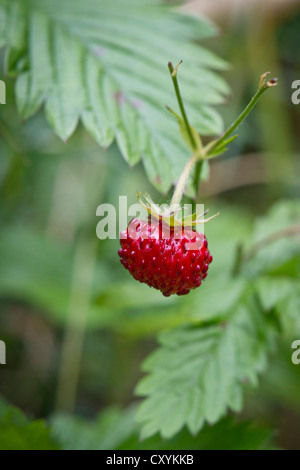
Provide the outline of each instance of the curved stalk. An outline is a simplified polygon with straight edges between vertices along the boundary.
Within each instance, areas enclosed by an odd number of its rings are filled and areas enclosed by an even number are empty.
[[[179,205],[182,198],[187,181],[192,168],[196,162],[208,158],[215,149],[223,151],[226,143],[225,141],[244,120],[257,103],[263,93],[268,89],[277,85],[277,79],[272,79],[267,81],[268,72],[261,75],[258,90],[244,110],[225,132],[224,134],[214,141],[209,143],[204,149],[198,149],[193,135],[191,129],[184,107],[177,80],[177,70],[181,62],[174,68],[171,62],[169,62],[168,66],[174,86],[176,95],[186,129],[193,149],[195,153],[193,155],[187,163],[178,181],[171,202],[171,207],[177,204]]]
[[[189,175],[192,168],[199,158],[199,153],[195,153],[190,159],[187,163],[179,179],[174,192],[170,205],[171,207],[176,204],[180,204]]]

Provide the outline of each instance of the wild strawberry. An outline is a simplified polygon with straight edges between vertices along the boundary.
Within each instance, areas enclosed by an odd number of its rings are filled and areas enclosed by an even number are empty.
[[[176,226],[170,226],[161,219],[157,219],[154,223],[143,221],[135,218],[130,223],[126,231],[121,233],[121,248],[118,252],[122,263],[135,279],[161,291],[165,297],[173,294],[182,295],[188,294],[192,289],[200,286],[202,281],[206,278],[209,265],[212,261],[212,257],[209,252],[205,235],[197,232],[190,227]]]
[[[277,85],[277,79],[266,80],[268,73],[263,74],[260,79],[258,91],[239,118],[218,138],[203,147],[201,139],[194,127],[190,126],[184,107],[177,80],[177,71],[182,61],[174,68],[170,61],[168,66],[174,86],[181,114],[179,115],[169,107],[167,108],[178,122],[182,136],[193,154],[187,162],[177,182],[171,201],[170,206],[162,210],[154,203],[149,195],[138,194],[139,202],[148,212],[150,222],[153,218],[157,222],[153,224],[137,219],[133,219],[125,232],[121,233],[121,247],[119,254],[122,263],[135,279],[159,290],[166,296],[173,294],[182,295],[188,294],[192,289],[200,286],[202,281],[207,275],[209,265],[212,261],[212,257],[209,252],[205,235],[196,231],[195,227],[199,223],[206,222],[214,217],[206,220],[199,220],[199,210],[187,217],[177,218],[177,213],[183,209],[180,205],[192,169],[197,162],[201,170],[203,162],[218,155],[226,150],[226,146],[235,139],[238,135],[230,136],[255,105],[263,92],[269,88]]]

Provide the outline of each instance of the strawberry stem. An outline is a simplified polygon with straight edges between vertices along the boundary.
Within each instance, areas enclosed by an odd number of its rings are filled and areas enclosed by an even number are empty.
[[[221,147],[222,145],[230,136],[244,120],[255,106],[264,92],[268,89],[277,85],[277,79],[272,79],[267,82],[266,78],[269,72],[268,72],[261,75],[260,80],[259,87],[257,91],[249,103],[244,110],[234,122],[230,126],[218,139],[208,144],[204,149],[205,154],[208,156],[218,147]]]
[[[192,148],[195,150],[197,149],[197,145],[193,136],[189,122],[186,113],[181,95],[177,78],[177,71],[179,66],[182,62],[181,60],[174,69],[172,62],[168,62],[168,66],[174,87],[178,103],[181,113],[186,129],[187,133],[189,137]]]
[[[260,78],[259,87],[257,91],[249,103],[244,110],[225,132],[217,139],[209,143],[205,148],[201,149],[198,148],[191,130],[184,107],[177,80],[177,70],[181,62],[174,68],[171,62],[169,62],[168,66],[172,79],[183,120],[193,148],[195,152],[186,165],[178,181],[171,202],[171,206],[180,204],[189,175],[195,163],[200,162],[213,155],[214,151],[222,153],[225,149],[226,144],[230,143],[233,139],[227,140],[235,130],[244,120],[257,103],[264,92],[268,89],[277,85],[277,79],[272,79],[267,82],[267,76],[269,72],[262,74]]]
[[[171,202],[170,207],[171,205],[171,211],[173,205],[180,205],[181,200],[184,193],[185,186],[191,170],[192,168],[199,158],[199,153],[195,153],[190,159],[187,163],[179,179],[174,192]]]

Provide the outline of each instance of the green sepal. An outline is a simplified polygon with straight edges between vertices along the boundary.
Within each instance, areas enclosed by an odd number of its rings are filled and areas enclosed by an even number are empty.
[[[229,150],[228,147],[224,147],[220,150],[218,150],[211,153],[205,158],[209,159],[212,159],[220,155],[221,155]]]
[[[207,145],[205,149],[206,151],[206,159],[210,159],[220,155],[226,152],[228,149],[227,145],[228,145],[234,141],[238,136],[238,134],[235,135],[223,141],[220,141],[218,145],[215,148],[214,145],[216,144],[217,140],[215,140],[211,142]]]
[[[182,212],[183,208],[179,206],[171,207],[164,203],[162,210],[158,205],[154,203],[151,197],[148,193],[142,194],[141,192],[137,192],[137,197],[140,204],[148,211],[149,217],[154,218],[165,223],[171,227],[193,227],[201,223],[204,223],[209,221],[216,217],[219,213],[215,214],[207,219],[202,218],[209,212],[207,211],[200,214],[200,208],[194,213],[182,218],[175,217],[177,213]]]

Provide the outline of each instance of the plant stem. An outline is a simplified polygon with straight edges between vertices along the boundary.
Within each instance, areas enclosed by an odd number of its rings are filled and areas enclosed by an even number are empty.
[[[209,149],[210,152],[220,145],[223,141],[225,141],[244,120],[257,103],[259,99],[263,93],[266,89],[267,88],[263,89],[259,89],[249,103],[244,110],[240,115],[231,125],[224,133],[223,135],[219,137]]]
[[[62,411],[69,412],[73,412],[76,400],[83,350],[84,338],[89,308],[91,303],[93,279],[94,279],[96,252],[96,243],[91,243],[84,239],[78,242],[76,250],[74,263],[68,311],[68,316],[62,348],[58,380],[56,402],[56,409]]]
[[[196,163],[195,171],[194,172],[193,185],[195,192],[195,201],[196,201],[199,191],[199,185],[202,172],[203,164],[203,159],[199,159]]]
[[[244,110],[234,122],[230,126],[218,139],[211,143],[206,146],[204,152],[208,155],[230,136],[244,120],[251,111],[255,106],[264,92],[268,89],[272,87],[277,85],[277,79],[271,79],[270,81],[266,82],[267,73],[264,73],[261,77],[259,87],[257,91],[249,103]]]
[[[199,157],[199,153],[195,153],[190,159],[187,163],[179,179],[174,192],[171,202],[170,206],[172,207],[173,205],[180,204],[184,191],[186,183],[192,168],[197,161]]]
[[[180,61],[178,65],[174,68],[172,62],[168,62],[168,66],[174,87],[178,103],[184,123],[191,143],[193,149],[196,150],[197,146],[191,130],[185,110],[178,83],[177,76],[177,70],[182,61]]]
[[[171,201],[171,205],[180,204],[189,175],[195,163],[209,157],[213,150],[220,146],[235,130],[247,116],[257,103],[263,93],[269,88],[277,85],[277,79],[272,79],[266,82],[267,73],[262,74],[260,78],[259,88],[254,96],[244,110],[240,115],[225,132],[225,133],[216,140],[210,143],[203,149],[197,149],[197,145],[193,136],[184,107],[177,80],[177,70],[181,62],[174,68],[171,62],[169,62],[168,66],[172,79],[183,120],[193,148],[195,152],[186,165],[178,181]]]
[[[244,248],[242,244],[238,244],[236,250],[234,264],[232,270],[232,277],[236,277],[240,272],[241,267],[243,262],[243,258]]]

